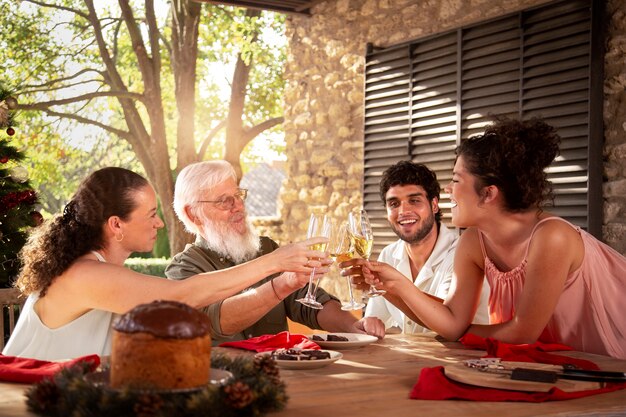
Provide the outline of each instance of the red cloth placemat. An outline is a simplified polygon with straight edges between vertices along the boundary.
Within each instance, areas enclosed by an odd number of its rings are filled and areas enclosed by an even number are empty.
[[[306,336],[299,334],[291,334],[287,331],[283,331],[274,335],[264,335],[247,339],[246,340],[220,343],[219,347],[228,347],[237,348],[261,352],[272,351],[281,348],[319,349],[321,348],[318,344],[310,340]]]
[[[579,398],[602,393],[610,392],[626,388],[626,383],[612,383],[600,389],[571,392],[566,392],[554,387],[549,392],[529,392],[480,387],[461,383],[448,379],[445,375],[443,367],[423,368],[417,382],[412,389],[410,395],[410,399],[435,400],[459,400],[500,402],[504,401],[533,402],[555,401]]]
[[[92,371],[96,369],[100,363],[100,357],[97,355],[88,355],[71,360],[62,362],[55,362],[11,356],[5,356],[0,354],[0,381],[24,383],[35,383],[52,376],[63,368],[70,367],[81,362],[86,362]]]

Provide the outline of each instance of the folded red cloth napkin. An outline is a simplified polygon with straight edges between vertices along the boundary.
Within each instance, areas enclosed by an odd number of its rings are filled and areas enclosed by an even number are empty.
[[[246,340],[220,343],[219,347],[230,347],[244,349],[259,352],[272,351],[281,348],[319,349],[321,348],[318,344],[308,339],[306,336],[298,334],[290,334],[287,330],[274,335],[264,335],[247,339]]]
[[[591,370],[596,370],[600,368],[592,361],[547,353],[553,351],[569,351],[574,350],[570,347],[562,344],[552,343],[537,342],[530,344],[521,344],[517,345],[502,342],[492,338],[484,338],[471,334],[466,334],[459,340],[464,346],[473,349],[479,349],[488,351],[486,357],[495,357],[500,358],[505,361],[524,362],[532,362],[562,365],[568,364],[577,366],[582,369]]]
[[[62,362],[55,362],[10,356],[5,356],[0,354],[0,381],[24,383],[35,383],[52,376],[59,371],[64,368],[70,367],[81,362],[86,362],[92,371],[96,369],[100,364],[100,357],[97,355],[89,355]]]
[[[530,392],[506,390],[480,387],[461,383],[448,379],[445,375],[443,366],[422,369],[418,380],[411,391],[410,399],[435,400],[454,400],[487,401],[499,402],[503,401],[536,402],[555,401],[579,398],[592,395],[614,391],[626,388],[626,383],[611,383],[600,389],[571,392],[566,392],[554,387],[549,392]]]

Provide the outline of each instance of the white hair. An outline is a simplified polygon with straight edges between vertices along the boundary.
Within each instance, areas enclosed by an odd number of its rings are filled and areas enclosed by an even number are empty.
[[[209,191],[218,185],[230,179],[237,180],[237,176],[235,171],[231,164],[223,160],[213,160],[211,161],[204,161],[191,164],[182,169],[178,175],[175,186],[173,206],[176,213],[181,222],[185,225],[186,230],[195,234],[200,234],[201,230],[197,226],[188,216],[184,208],[193,204],[199,200],[199,196],[204,191]]]

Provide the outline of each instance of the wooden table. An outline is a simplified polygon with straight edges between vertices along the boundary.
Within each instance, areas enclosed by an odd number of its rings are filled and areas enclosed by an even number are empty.
[[[529,416],[626,416],[626,390],[619,391],[573,400],[539,403],[448,401],[434,401],[412,400],[408,398],[410,390],[417,380],[421,368],[450,364],[484,355],[483,351],[466,350],[459,343],[443,342],[430,335],[391,335],[382,340],[367,346],[343,351],[343,358],[337,362],[323,368],[308,370],[281,370],[281,376],[287,385],[287,391],[290,398],[285,411],[269,414],[269,417],[295,416],[299,417],[382,416],[404,417],[431,416],[444,417],[451,416],[506,417]],[[29,416],[23,400],[25,385],[0,383],[0,417]],[[592,360],[603,369],[626,371],[626,361],[577,352],[569,352],[571,356]]]

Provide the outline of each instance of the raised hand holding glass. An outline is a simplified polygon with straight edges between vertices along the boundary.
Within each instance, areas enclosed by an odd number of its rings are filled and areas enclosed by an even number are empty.
[[[344,221],[340,222],[333,219],[331,233],[327,249],[330,253],[330,256],[338,263],[351,259],[354,255],[354,249],[350,232],[348,229],[348,224]],[[350,299],[348,303],[344,303],[341,308],[343,310],[357,310],[362,308],[366,305],[364,303],[356,302],[354,298],[353,291],[350,281],[349,275],[347,278]]]
[[[350,229],[354,242],[354,248],[356,253],[361,257],[369,261],[373,245],[373,233],[367,212],[362,209],[360,211],[349,213],[349,221]],[[365,295],[369,297],[374,297],[382,295],[386,293],[386,291],[377,289],[374,285],[371,285],[369,292]]]
[[[318,237],[330,237],[331,226],[330,219],[327,215],[312,213],[310,219],[307,234],[307,238]],[[310,275],[309,280],[308,289],[305,297],[295,300],[309,307],[316,309],[322,309],[323,305],[316,300],[316,293],[321,278],[320,276],[314,286],[313,282],[315,275],[315,268],[313,268]],[[311,247],[313,250],[324,251],[326,250],[327,243],[319,243]]]

